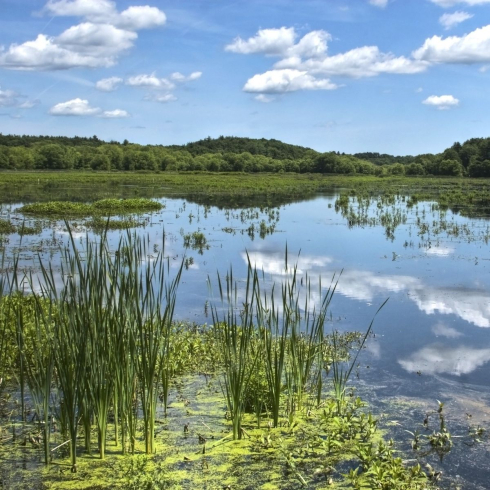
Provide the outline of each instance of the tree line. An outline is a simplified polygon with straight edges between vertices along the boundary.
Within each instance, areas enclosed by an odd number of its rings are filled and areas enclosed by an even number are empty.
[[[461,144],[457,142],[439,154],[427,154],[400,157],[376,153],[359,153],[352,155],[336,152],[321,153],[314,150],[273,140],[230,137],[210,138],[180,146],[142,145],[130,143],[126,140],[122,143],[114,141],[106,142],[94,136],[90,138],[78,137],[22,136],[0,134],[0,170],[73,170],[140,171],[154,172],[161,171],[255,172],[277,172],[385,175],[440,175],[490,177],[490,138],[473,138]]]

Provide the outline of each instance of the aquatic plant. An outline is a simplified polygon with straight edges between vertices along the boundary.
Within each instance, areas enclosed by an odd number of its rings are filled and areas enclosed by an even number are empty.
[[[153,200],[143,198],[123,199],[116,199],[110,198],[97,201],[90,204],[73,202],[53,201],[42,203],[27,204],[20,208],[20,211],[25,214],[40,216],[106,216],[130,213],[153,211],[159,210],[164,206]]]

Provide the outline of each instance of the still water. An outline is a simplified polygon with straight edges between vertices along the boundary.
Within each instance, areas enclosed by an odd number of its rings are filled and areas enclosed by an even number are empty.
[[[437,400],[444,401],[448,416],[448,427],[454,435],[467,436],[468,427],[479,425],[490,430],[490,274],[489,221],[484,218],[467,218],[428,202],[408,205],[404,198],[395,198],[388,203],[379,201],[359,202],[353,199],[339,208],[337,195],[321,195],[309,200],[269,208],[258,201],[243,209],[229,209],[172,198],[160,199],[165,206],[162,211],[141,216],[142,225],[134,231],[148,237],[155,253],[163,247],[175,271],[185,259],[185,268],[179,288],[175,317],[179,320],[201,323],[211,322],[210,306],[218,303],[217,272],[223,277],[232,268],[239,287],[246,275],[248,259],[262,272],[268,284],[280,284],[285,274],[285,251],[287,245],[289,266],[296,264],[298,277],[309,277],[319,299],[320,283],[324,292],[334,276],[337,284],[325,330],[366,330],[378,307],[389,297],[388,302],[375,319],[374,334],[361,355],[357,378],[353,382],[381,416],[387,412],[394,435],[408,441],[406,430],[423,430],[422,421],[428,412],[437,408]],[[487,436],[475,449],[454,439],[454,448],[441,463],[446,474],[456,482],[464,482],[463,488],[490,488],[490,449]],[[58,247],[69,239],[63,222],[46,220],[42,234],[22,237],[14,234],[4,238],[7,260],[15,250],[20,253],[22,266],[36,270],[39,259],[54,266],[59,262]],[[184,236],[195,232],[204,234],[206,245],[184,248]],[[3,207],[2,216],[21,220],[20,203]],[[82,243],[86,233],[82,220],[77,220],[73,234]],[[111,231],[108,238],[114,247],[122,231]]]

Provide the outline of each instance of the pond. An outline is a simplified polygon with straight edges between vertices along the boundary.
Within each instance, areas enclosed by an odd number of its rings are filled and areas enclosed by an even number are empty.
[[[469,218],[440,206],[435,202],[412,202],[403,195],[357,198],[340,191],[321,194],[303,201],[272,205],[257,198],[239,209],[170,197],[158,199],[165,206],[161,211],[140,215],[134,232],[147,237],[154,253],[164,249],[175,271],[184,260],[184,269],[178,292],[174,318],[200,324],[212,322],[211,307],[219,305],[217,273],[223,278],[231,268],[240,288],[246,278],[248,261],[262,271],[266,284],[280,283],[285,274],[286,249],[289,268],[296,264],[298,279],[310,278],[314,296],[318,298],[334,280],[336,287],[325,330],[365,331],[382,302],[389,300],[376,317],[373,332],[360,356],[356,376],[352,383],[409,452],[410,436],[406,431],[424,431],[423,419],[443,401],[447,413],[447,425],[454,438],[454,448],[441,460],[430,454],[427,460],[442,470],[447,479],[442,488],[487,489],[490,470],[490,446],[487,437],[479,444],[467,444],[468,428],[480,426],[488,429],[490,420],[490,248],[490,222],[486,216]],[[39,258],[57,268],[60,259],[59,246],[68,242],[66,225],[60,220],[41,220],[42,232],[21,237],[16,232],[3,237],[6,265],[14,252],[19,253],[21,267],[37,271]],[[100,236],[79,219],[71,223],[73,237],[81,244],[87,232],[93,238]],[[25,217],[18,211],[22,202],[2,206],[1,215],[19,225]],[[108,230],[109,242],[115,247],[123,231]],[[29,218],[26,224],[31,226],[36,220]]]

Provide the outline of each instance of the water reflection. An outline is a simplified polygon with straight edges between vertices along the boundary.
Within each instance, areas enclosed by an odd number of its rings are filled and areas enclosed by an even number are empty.
[[[484,328],[490,327],[490,296],[487,291],[479,289],[435,287],[426,285],[421,279],[408,275],[399,275],[377,274],[371,271],[358,269],[344,271],[340,277],[336,291],[346,297],[360,301],[371,302],[377,297],[384,296],[394,293],[406,293],[421,311],[429,315],[437,313],[447,315],[452,314],[476,326]],[[301,275],[308,272],[313,285],[320,276],[326,278],[333,277],[335,271],[326,267],[335,262],[332,257],[300,254],[297,258],[297,273]],[[285,255],[274,251],[261,250],[249,252],[251,263],[264,272],[278,277],[285,275]],[[241,253],[242,259],[247,262],[247,253]],[[289,257],[289,266],[294,265],[294,258]]]
[[[488,292],[479,289],[457,288],[444,288],[427,287],[409,291],[410,298],[415,302],[419,309],[427,314],[433,314],[437,312],[441,314],[454,314],[462,319],[479,327],[486,328],[490,327],[490,297]]]
[[[454,253],[455,250],[454,247],[444,246],[432,246],[428,248],[427,247],[426,253],[429,255],[433,255],[437,256],[446,257]]]
[[[432,344],[421,349],[415,352],[407,358],[398,361],[401,366],[407,371],[412,372],[416,372],[420,371],[424,374],[449,374],[457,376],[468,374],[490,361],[490,349],[479,349],[466,346],[451,347],[440,344]]]
[[[440,336],[448,338],[458,338],[464,335],[464,334],[451,327],[448,326],[441,322],[438,323],[432,327],[432,331],[436,336]]]

